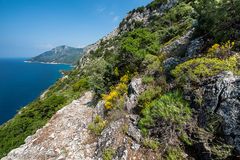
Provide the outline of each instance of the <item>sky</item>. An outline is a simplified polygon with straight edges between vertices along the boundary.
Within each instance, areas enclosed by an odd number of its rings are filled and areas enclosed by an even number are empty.
[[[126,16],[128,12],[137,7],[148,4],[152,0],[0,0],[0,57],[32,57],[60,45],[66,45],[74,47],[83,47],[96,41],[110,32],[118,26],[122,19]]]

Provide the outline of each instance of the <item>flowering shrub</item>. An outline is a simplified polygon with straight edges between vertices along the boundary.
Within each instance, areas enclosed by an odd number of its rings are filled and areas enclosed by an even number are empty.
[[[207,56],[210,57],[226,58],[226,57],[230,56],[231,52],[231,49],[234,47],[235,43],[230,41],[227,41],[226,43],[222,45],[218,44],[214,44],[211,48],[208,49]]]
[[[171,71],[171,74],[175,77],[176,77],[178,82],[185,83],[189,81],[192,82],[200,82],[202,78],[204,78],[214,76],[224,71],[231,71],[236,74],[239,74],[239,68],[238,64],[239,58],[236,56],[232,56],[225,60],[224,60],[217,58],[204,58],[206,57],[200,58],[192,59],[183,63],[178,65],[175,69]]]
[[[111,87],[111,90],[109,94],[104,94],[102,95],[103,99],[105,102],[105,109],[108,110],[112,109],[115,102],[118,102],[116,101],[122,98],[120,97],[122,97],[124,93],[126,93],[128,88],[127,85],[127,84],[129,80],[129,76],[127,75],[123,75],[125,76],[121,77],[120,81],[115,87]]]

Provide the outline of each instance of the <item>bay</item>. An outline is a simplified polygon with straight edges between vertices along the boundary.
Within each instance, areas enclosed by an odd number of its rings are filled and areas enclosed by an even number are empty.
[[[23,58],[0,58],[0,125],[12,118],[17,112],[20,108],[25,106],[39,96],[49,87],[55,82],[62,76],[59,70],[69,70],[72,68],[70,65],[58,64],[52,64],[30,63],[25,63]]]

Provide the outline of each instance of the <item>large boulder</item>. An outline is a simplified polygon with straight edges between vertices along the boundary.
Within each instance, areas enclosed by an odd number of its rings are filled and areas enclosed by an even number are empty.
[[[240,153],[240,77],[236,76],[234,76],[232,72],[225,72],[217,76],[209,78],[208,80],[203,83],[204,93],[203,98],[204,96],[204,108],[206,108],[222,117],[223,121],[221,125],[222,129],[222,133],[226,139],[228,143],[234,146],[235,146],[236,151]]]

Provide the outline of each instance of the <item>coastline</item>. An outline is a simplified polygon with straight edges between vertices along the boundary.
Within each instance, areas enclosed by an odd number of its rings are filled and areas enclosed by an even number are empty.
[[[69,65],[71,67],[75,67],[75,65],[64,63],[50,62],[43,62],[33,61],[29,61],[25,60],[24,63],[34,63],[45,64],[58,65]]]

